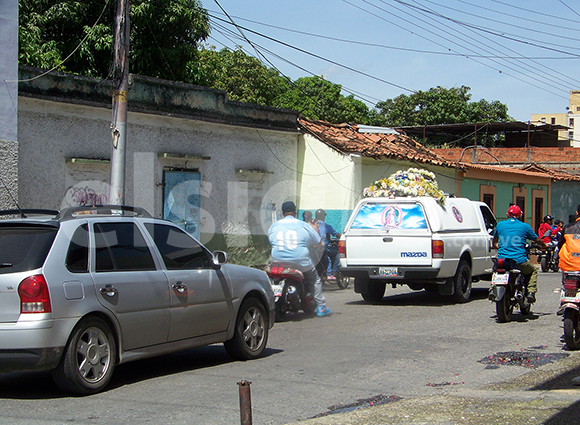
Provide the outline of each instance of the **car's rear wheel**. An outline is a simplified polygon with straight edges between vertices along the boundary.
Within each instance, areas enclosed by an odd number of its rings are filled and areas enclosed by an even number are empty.
[[[101,318],[91,317],[80,321],[74,329],[67,345],[65,351],[58,367],[52,371],[53,378],[58,387],[64,391],[82,395],[94,394],[102,390],[111,379],[116,362],[116,343],[113,335],[108,325]]]
[[[225,342],[224,346],[229,355],[236,359],[243,360],[253,359],[259,357],[263,352],[267,344],[269,328],[268,316],[264,307],[258,299],[252,297],[246,299],[242,304],[238,313],[233,338]]]
[[[378,282],[376,283],[369,283],[369,284],[365,291],[361,293],[364,300],[368,302],[373,304],[378,303],[383,299],[385,291],[386,285],[384,282]]]

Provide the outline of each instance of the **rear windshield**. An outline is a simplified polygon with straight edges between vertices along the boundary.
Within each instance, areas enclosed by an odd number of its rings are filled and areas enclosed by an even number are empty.
[[[57,228],[33,227],[0,227],[0,274],[19,272],[37,269],[42,266],[51,247],[57,232]]]
[[[427,224],[423,210],[419,204],[369,203],[361,206],[350,227],[352,229],[428,229]]]

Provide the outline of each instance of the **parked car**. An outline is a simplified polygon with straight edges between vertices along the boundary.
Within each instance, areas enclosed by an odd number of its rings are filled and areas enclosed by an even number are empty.
[[[13,210],[0,212],[5,219],[0,220],[0,372],[51,369],[54,381],[62,390],[78,394],[93,394],[105,388],[117,364],[195,347],[221,342],[232,357],[245,360],[261,356],[267,344],[269,330],[274,324],[274,298],[268,276],[261,270],[226,263],[227,255],[219,250],[212,254],[194,238],[169,221],[153,218],[143,209],[124,206],[70,207],[60,212],[40,210]]]

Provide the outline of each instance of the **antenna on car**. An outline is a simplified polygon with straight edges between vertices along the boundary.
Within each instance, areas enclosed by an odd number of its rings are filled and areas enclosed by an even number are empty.
[[[2,178],[0,178],[4,187],[18,210],[20,214],[21,218],[27,218],[27,217],[22,210],[10,191]]]

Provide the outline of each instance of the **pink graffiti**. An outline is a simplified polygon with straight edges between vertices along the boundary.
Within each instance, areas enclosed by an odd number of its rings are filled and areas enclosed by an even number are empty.
[[[103,194],[99,194],[93,189],[88,186],[84,188],[74,188],[71,196],[72,200],[79,206],[96,205],[103,205],[107,203],[108,199],[107,195]]]

